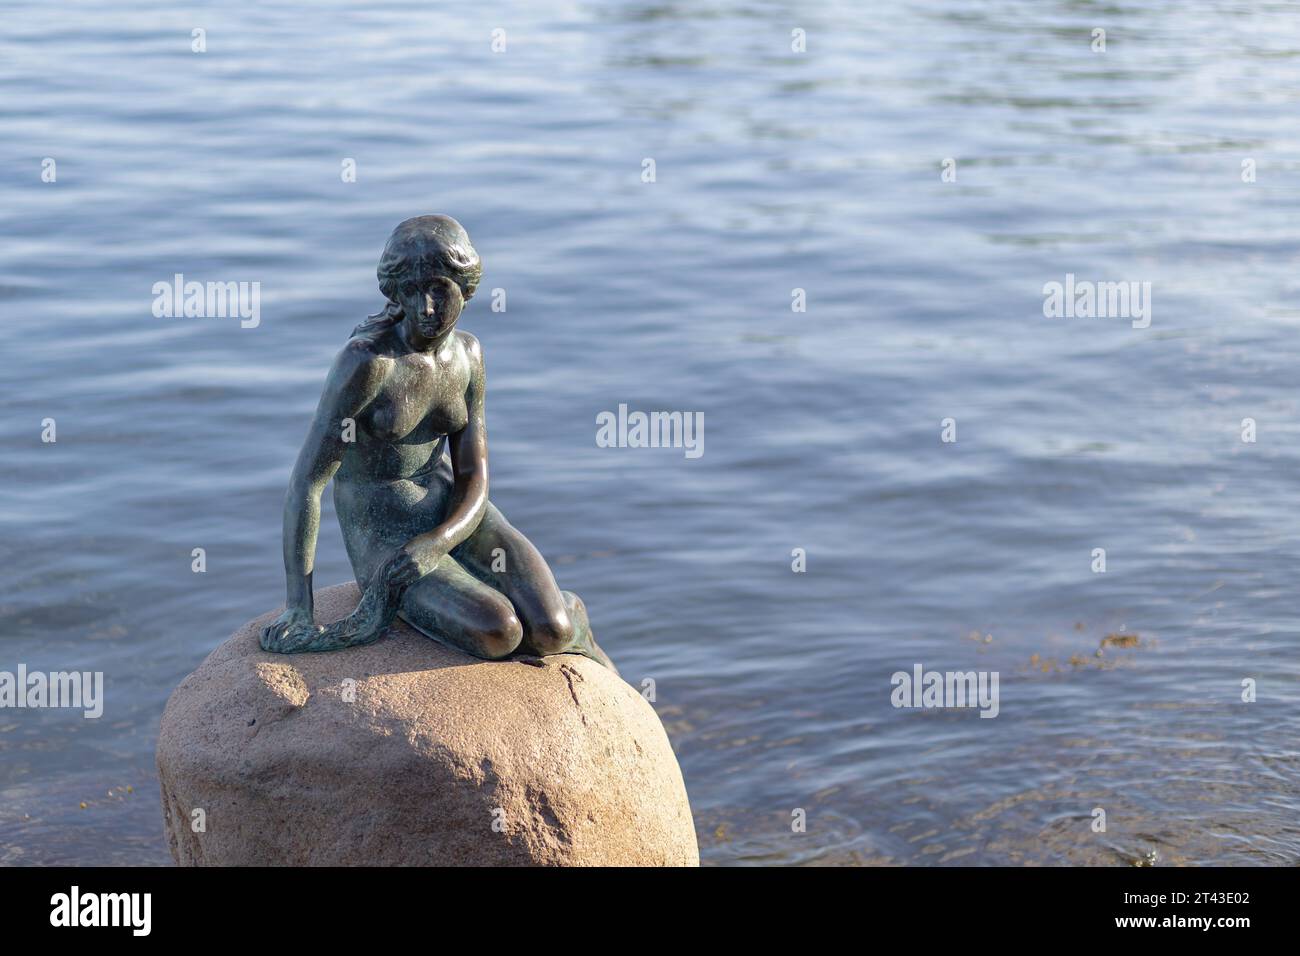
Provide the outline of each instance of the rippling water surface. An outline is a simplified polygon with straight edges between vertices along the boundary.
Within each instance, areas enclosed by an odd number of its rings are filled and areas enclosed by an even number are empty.
[[[685,774],[706,863],[1287,864],[1300,860],[1297,735],[1300,433],[1300,9],[1283,3],[1065,2],[419,4],[11,4],[0,24],[0,402],[0,670],[104,670],[106,715],[0,710],[0,863],[165,863],[152,753],[169,690],[238,625],[283,600],[278,528],[284,486],[330,359],[356,322],[379,305],[373,267],[391,226],[410,215],[445,211],[465,223],[485,261],[484,290],[506,289],[506,313],[481,294],[462,318],[487,353],[494,499],[552,560],[562,584],[585,597],[599,638],[634,684],[649,676]],[[1000,715],[893,709],[889,675],[914,666],[1000,673]],[[706,453],[595,447],[595,417],[618,406],[704,412]],[[179,272],[192,279],[261,282],[261,321],[154,318],[151,287]],[[1044,318],[1042,286],[1065,278],[1152,282],[1153,321]],[[327,494],[316,581],[351,577]],[[1097,649],[1107,634],[1138,634],[1137,647]],[[207,573],[191,573],[193,548],[206,548]],[[41,443],[44,418],[56,419],[57,444]],[[207,53],[191,52],[193,28],[206,29]],[[44,158],[57,161],[57,183],[40,181]],[[806,30],[807,53],[791,52],[793,29]],[[1107,810],[1107,832],[1092,832],[1093,808]],[[941,181],[943,159],[957,160],[957,182]],[[1257,702],[1241,702],[1243,679],[1257,681]]]

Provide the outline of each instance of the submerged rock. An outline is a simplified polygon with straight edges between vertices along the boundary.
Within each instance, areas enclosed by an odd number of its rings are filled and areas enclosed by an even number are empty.
[[[698,865],[698,853],[692,817],[679,767],[656,713],[640,694],[604,666],[574,654],[546,657],[542,666],[482,661],[429,639],[398,621],[378,643],[334,652],[288,656],[262,652],[257,638],[274,613],[250,622],[218,648],[173,692],[163,715],[157,752],[166,831],[173,858],[183,865]],[[349,615],[360,597],[354,584],[324,589],[316,594],[316,622],[327,623]]]

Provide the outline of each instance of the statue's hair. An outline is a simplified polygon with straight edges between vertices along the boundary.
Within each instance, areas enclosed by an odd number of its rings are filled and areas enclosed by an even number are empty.
[[[403,318],[397,291],[402,280],[411,276],[424,283],[439,278],[447,279],[454,283],[462,305],[472,297],[481,277],[481,261],[463,227],[452,217],[441,215],[429,215],[408,219],[397,226],[387,241],[377,268],[379,286],[387,301],[383,308],[354,329],[352,335],[376,336],[391,327]]]

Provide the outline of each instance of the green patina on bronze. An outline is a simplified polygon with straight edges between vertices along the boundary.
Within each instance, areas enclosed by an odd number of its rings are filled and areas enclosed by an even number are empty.
[[[292,474],[285,505],[283,541],[287,584],[286,610],[261,635],[263,649],[284,653],[331,650],[375,642],[398,615],[421,632],[485,659],[532,659],[559,653],[579,653],[613,667],[592,636],[585,605],[574,593],[560,590],[542,554],[489,502],[484,360],[478,340],[455,326],[481,277],[481,262],[462,226],[448,216],[420,216],[400,223],[387,242],[377,272],[386,308],[356,328],[330,370],[318,408]],[[312,576],[322,493],[332,477],[337,512],[356,581],[366,583],[361,601],[350,617],[324,628],[313,622]]]

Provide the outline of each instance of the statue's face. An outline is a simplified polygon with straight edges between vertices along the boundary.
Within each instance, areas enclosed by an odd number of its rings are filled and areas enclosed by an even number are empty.
[[[435,339],[445,334],[455,325],[458,311],[452,307],[442,283],[436,279],[422,280],[413,277],[403,280],[398,287],[398,301],[406,320],[413,323],[424,338]]]

